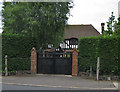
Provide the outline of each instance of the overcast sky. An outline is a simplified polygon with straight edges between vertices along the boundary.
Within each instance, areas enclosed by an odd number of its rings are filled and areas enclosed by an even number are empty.
[[[107,19],[111,16],[111,12],[114,12],[115,17],[117,18],[118,16],[118,3],[120,0],[74,0],[74,7],[71,11],[72,16],[70,18],[68,22],[70,24],[92,24],[100,33],[101,31],[101,24],[102,22],[107,23],[105,22],[109,20]]]
[[[101,31],[101,24],[102,22],[106,23],[107,22],[109,17],[111,16],[111,12],[114,12],[115,17],[117,18],[118,16],[118,3],[120,0],[74,0],[74,6],[72,10],[71,8],[71,15],[73,15],[69,18],[68,23],[71,24],[92,24],[100,33]],[[1,10],[1,5],[2,5],[0,2],[0,12]],[[0,23],[0,29],[1,27],[1,21]],[[2,32],[1,28],[0,31],[1,32]],[[1,20],[1,16],[0,18]]]

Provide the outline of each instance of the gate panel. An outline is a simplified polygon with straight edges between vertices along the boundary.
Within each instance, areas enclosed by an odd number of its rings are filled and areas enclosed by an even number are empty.
[[[53,58],[40,58],[40,60],[38,62],[38,66],[37,70],[38,68],[38,73],[49,74],[54,74],[55,73],[54,62],[52,59]]]
[[[55,73],[58,74],[67,74],[71,75],[72,73],[72,63],[70,58],[56,58],[55,63],[56,61],[55,66]]]
[[[69,59],[68,57],[63,57],[63,52],[62,54],[60,53],[50,54],[46,54],[44,55],[40,53],[38,53],[37,69],[37,73],[50,74],[67,74],[71,75],[72,73],[72,63],[71,54],[68,55],[70,55]]]

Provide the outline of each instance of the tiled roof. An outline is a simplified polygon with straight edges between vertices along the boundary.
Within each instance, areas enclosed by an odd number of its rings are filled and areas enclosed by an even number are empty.
[[[65,28],[65,39],[74,38],[86,37],[91,36],[98,36],[101,34],[90,24],[88,25],[67,25]]]

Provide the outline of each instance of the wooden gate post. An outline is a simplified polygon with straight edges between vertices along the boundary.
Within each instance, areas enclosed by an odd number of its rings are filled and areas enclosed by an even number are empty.
[[[92,66],[90,66],[90,72],[89,76],[92,77]]]
[[[37,72],[37,53],[35,48],[33,47],[31,51],[31,72],[32,74],[36,74]]]
[[[76,48],[73,50],[72,57],[72,76],[77,76],[78,74],[78,50]]]
[[[97,61],[97,68],[96,75],[96,79],[99,80],[99,74],[100,62],[100,58],[98,56]]]
[[[5,76],[8,76],[8,68],[7,59],[7,55],[5,55]]]

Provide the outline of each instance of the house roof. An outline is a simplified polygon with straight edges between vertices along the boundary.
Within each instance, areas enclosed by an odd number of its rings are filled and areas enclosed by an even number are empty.
[[[90,24],[86,25],[67,25],[65,28],[65,39],[74,38],[86,37],[91,36],[98,36],[101,34]]]

